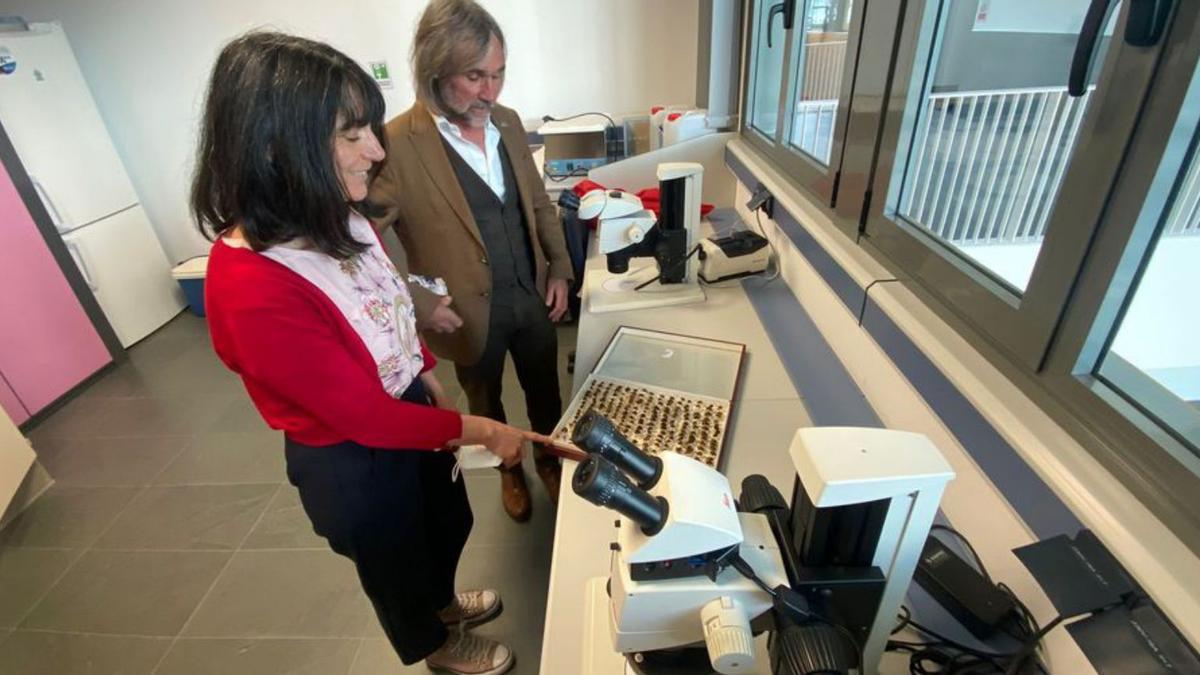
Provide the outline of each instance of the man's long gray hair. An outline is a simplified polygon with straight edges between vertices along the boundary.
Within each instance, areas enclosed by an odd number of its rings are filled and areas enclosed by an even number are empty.
[[[505,38],[498,24],[488,11],[473,0],[432,0],[420,18],[414,38],[410,61],[417,98],[438,114],[453,114],[442,102],[439,83],[447,77],[464,72],[486,55],[491,35],[495,35],[505,49]]]

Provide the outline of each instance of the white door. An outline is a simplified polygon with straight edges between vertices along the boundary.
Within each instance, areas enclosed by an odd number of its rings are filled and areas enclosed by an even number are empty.
[[[88,224],[139,202],[65,36],[58,24],[32,24],[29,32],[0,34],[0,53],[11,59],[12,73],[0,75],[0,119],[27,171],[33,178],[47,209],[61,231]]]
[[[125,348],[142,339],[174,317],[184,306],[182,291],[171,276],[171,267],[146,215],[140,206],[135,206],[63,236],[67,247],[121,342]]]

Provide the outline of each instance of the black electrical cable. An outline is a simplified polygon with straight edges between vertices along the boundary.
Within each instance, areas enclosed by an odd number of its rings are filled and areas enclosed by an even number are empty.
[[[918,642],[890,639],[887,645],[888,651],[902,651],[910,654],[910,675],[967,675],[977,673],[993,673],[1007,675],[1016,675],[1028,661],[1045,635],[1062,621],[1061,616],[1046,627],[1029,632],[1025,637],[1020,648],[1015,651],[1004,653],[979,650],[951,639],[940,633],[913,620],[909,608],[902,606],[899,621],[890,634],[894,635],[908,626],[934,639]],[[1041,662],[1036,661],[1037,667],[1044,672]],[[1030,615],[1027,620],[1037,625]],[[1021,603],[1024,613],[1028,611]]]
[[[773,598],[777,596],[776,590],[767,585],[756,573],[750,565],[739,555],[733,555],[730,560],[731,566],[749,580],[754,583],[767,594]]]
[[[973,655],[981,658],[992,659],[998,659],[1009,658],[1015,653],[991,652],[976,649],[947,637],[911,619],[911,615],[906,621],[908,625],[921,632],[933,638],[938,642],[952,647],[959,651]]]
[[[563,117],[557,117],[549,115],[543,115],[542,120],[546,122],[554,121],[558,122],[567,121],[587,116],[601,116],[607,119],[610,127],[616,127],[617,125],[614,119],[606,113],[594,111],[595,112],[585,112]]]
[[[1015,675],[1020,672],[1046,635],[1064,619],[1059,617],[1045,627],[1040,627],[1028,608],[1006,584],[995,582],[971,542],[961,533],[948,525],[934,524],[930,531],[943,531],[957,539],[969,552],[974,565],[981,575],[1009,597],[1014,603],[1016,613],[1010,625],[1003,628],[1004,632],[1022,644],[1016,651],[1009,653],[995,653],[978,650],[948,638],[914,621],[908,608],[902,606],[898,624],[893,631],[894,635],[909,625],[934,640],[922,642],[889,641],[888,650],[910,652],[910,674],[915,675],[938,673],[945,675],[963,675],[982,672]],[[1044,668],[1039,659],[1035,665],[1044,672]],[[938,670],[929,670],[931,665]]]
[[[1066,617],[1060,615],[1028,639],[1023,647],[1016,655],[1005,671],[1005,675],[1017,675],[1024,664],[1034,652],[1039,644],[1046,634],[1063,622]]]
[[[588,170],[577,170],[563,174],[558,174],[546,173],[545,177],[554,182],[560,182],[577,177],[584,177],[588,175]]]
[[[853,646],[856,660],[855,668],[858,672],[862,672],[863,648],[854,634],[845,627],[817,614],[803,610],[793,605],[787,606],[803,617],[824,623],[836,629],[846,637]],[[778,591],[770,587],[758,576],[750,565],[739,555],[734,554],[730,559],[731,566],[774,599],[778,597]]]
[[[758,234],[766,240],[770,249],[769,259],[773,259],[775,267],[773,274],[766,278],[766,283],[770,283],[780,276],[782,267],[778,252],[770,239],[766,234],[760,216],[761,209],[755,209],[754,213],[758,229]]]
[[[1006,625],[1002,629],[1007,634],[1020,641],[1025,641],[1042,629],[1028,608],[1007,585],[1001,582],[995,585],[1012,600],[1017,609],[1017,619],[1014,626],[1015,630]]]

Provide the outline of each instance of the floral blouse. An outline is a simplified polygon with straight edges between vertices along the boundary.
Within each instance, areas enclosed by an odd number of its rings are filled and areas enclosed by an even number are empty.
[[[287,245],[271,247],[261,253],[286,266],[313,284],[327,295],[339,309],[363,341],[375,361],[383,387],[392,397],[399,398],[419,375],[424,364],[415,324],[415,312],[410,294],[398,271],[387,256],[369,222],[360,215],[352,213],[349,222],[350,232],[355,239],[370,245],[367,250],[342,262],[321,252]]]

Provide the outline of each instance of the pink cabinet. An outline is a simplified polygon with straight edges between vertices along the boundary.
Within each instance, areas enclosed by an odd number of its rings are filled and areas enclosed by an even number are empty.
[[[111,361],[110,355],[52,255],[5,167],[0,163],[0,404],[14,421],[20,423],[58,398]]]

